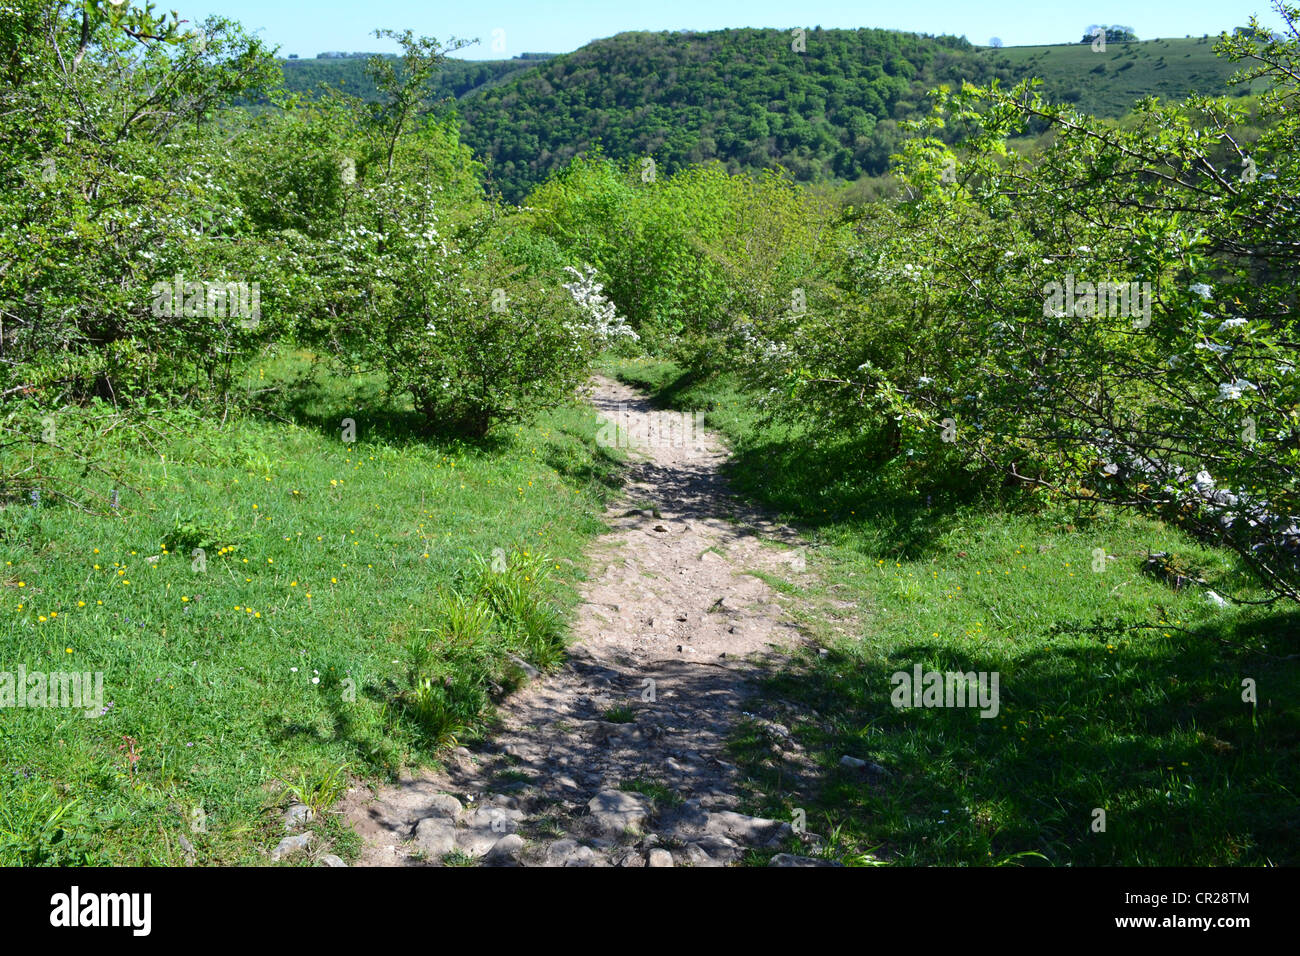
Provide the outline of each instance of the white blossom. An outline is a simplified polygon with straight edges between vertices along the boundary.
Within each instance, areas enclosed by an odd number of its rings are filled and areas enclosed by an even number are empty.
[[[640,339],[638,335],[627,323],[625,318],[618,316],[615,305],[603,295],[603,286],[595,280],[595,269],[587,265],[584,273],[566,265],[565,271],[575,276],[575,282],[562,284],[568,290],[574,301],[586,313],[590,329],[604,345],[620,338]]]
[[[1256,390],[1256,386],[1244,379],[1237,379],[1230,383],[1221,383],[1218,387],[1218,401],[1233,401],[1241,399],[1245,390]]]

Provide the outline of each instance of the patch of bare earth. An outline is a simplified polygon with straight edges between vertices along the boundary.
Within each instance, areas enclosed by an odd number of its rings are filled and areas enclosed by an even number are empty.
[[[602,415],[624,427],[634,451],[623,498],[606,513],[610,531],[593,545],[568,662],[554,674],[541,676],[499,705],[494,734],[475,750],[460,748],[448,756],[446,770],[428,771],[377,792],[357,790],[342,808],[365,842],[362,865],[420,865],[473,858],[486,865],[730,865],[750,847],[771,847],[787,840],[790,825],[737,813],[737,770],[727,759],[725,744],[753,695],[757,669],[803,640],[767,584],[750,572],[767,571],[787,577],[804,573],[800,541],[794,533],[747,509],[730,495],[720,469],[727,452],[683,415],[656,411],[637,391],[604,378],[595,380],[592,401]]]

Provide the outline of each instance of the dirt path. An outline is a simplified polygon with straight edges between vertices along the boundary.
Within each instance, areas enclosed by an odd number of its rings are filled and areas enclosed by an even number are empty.
[[[730,497],[719,469],[727,454],[713,436],[692,429],[684,416],[654,411],[640,393],[608,379],[596,379],[593,401],[600,413],[626,427],[636,447],[624,498],[606,512],[611,531],[594,544],[568,661],[558,672],[535,680],[499,706],[497,732],[474,753],[462,747],[448,757],[447,767],[372,793],[360,790],[345,801],[344,811],[366,843],[361,865],[416,865],[474,858],[487,865],[727,865],[739,859],[747,847],[774,845],[790,835],[789,824],[734,813],[736,772],[723,748],[742,711],[758,661],[802,640],[765,582],[747,572],[758,569],[788,577],[802,573],[802,551],[795,533],[748,511]],[[778,540],[790,548],[764,547],[762,540]]]

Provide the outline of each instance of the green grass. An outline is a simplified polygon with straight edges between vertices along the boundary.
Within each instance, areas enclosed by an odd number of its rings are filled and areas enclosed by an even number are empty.
[[[605,711],[602,716],[603,721],[614,723],[632,723],[635,719],[635,712],[631,707],[625,706],[616,706]]]
[[[1200,37],[1156,39],[1127,43],[1108,43],[1105,51],[1094,52],[1088,43],[1009,47],[982,51],[994,64],[1010,67],[1018,77],[1035,76],[1044,79],[1044,93],[1054,102],[1068,101],[1083,112],[1099,116],[1123,117],[1141,97],[1157,96],[1166,101],[1180,101],[1193,91],[1212,96],[1240,95],[1249,92],[1249,83],[1229,87],[1228,78],[1243,66],[1214,55],[1216,36],[1204,40]]]
[[[683,799],[675,790],[661,783],[651,780],[641,778],[622,781],[619,789],[625,792],[638,793],[650,800],[655,806],[658,812],[682,803]]]
[[[82,410],[60,416],[60,442],[112,463],[122,474],[119,511],[92,515],[48,493],[39,508],[11,500],[0,512],[0,670],[102,672],[106,714],[94,720],[67,708],[0,709],[0,862],[176,864],[184,859],[180,838],[191,841],[199,864],[255,863],[281,836],[280,810],[294,799],[314,805],[319,841],[345,851],[356,842],[327,809],[349,775],[372,782],[436,757],[441,745],[477,732],[491,698],[519,678],[508,653],[545,669],[557,662],[586,540],[604,528],[600,516],[620,463],[595,443],[596,418],[587,408],[558,409],[476,445],[442,442],[415,434],[408,410],[384,405],[377,382],[306,373],[304,358],[294,355],[251,369],[247,384],[264,411],[220,420],[175,411],[153,416],[149,428],[130,428],[104,411]],[[107,500],[108,479],[41,457],[40,470]],[[344,417],[356,422],[356,442],[341,440]]]
[[[1222,595],[1260,597],[1231,555],[1195,542],[1174,529],[1136,517],[1041,500],[983,500],[967,489],[927,484],[905,464],[869,472],[865,450],[848,443],[827,447],[798,430],[759,424],[752,402],[728,379],[694,380],[667,363],[627,362],[610,370],[680,408],[707,410],[706,423],[725,433],[733,448],[732,479],[738,490],[778,512],[809,535],[808,575],[789,575],[786,590],[798,598],[792,606],[829,653],[809,650],[769,678],[766,695],[794,706],[778,715],[822,766],[825,784],[819,793],[795,797],[763,734],[742,727],[732,744],[752,779],[751,808],[786,820],[800,806],[813,833],[836,834],[835,852],[848,863],[867,863],[864,853],[897,864],[1244,865],[1300,863],[1300,717],[1300,664],[1295,659],[1300,614],[1284,606],[1212,607],[1199,587],[1178,592],[1142,569],[1149,551],[1166,551]],[[999,673],[1000,711],[994,718],[963,708],[896,709],[891,702],[893,673],[925,670]],[[888,776],[838,766],[844,754],[882,765]],[[1243,702],[1242,680],[1256,681],[1258,705]],[[1105,832],[1092,830],[1097,808],[1106,812]],[[1094,571],[1096,548],[1115,557]]]

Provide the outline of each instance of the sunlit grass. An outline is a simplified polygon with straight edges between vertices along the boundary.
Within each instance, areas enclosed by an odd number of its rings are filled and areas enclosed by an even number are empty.
[[[823,767],[825,787],[816,795],[793,797],[763,735],[741,729],[734,750],[752,776],[754,809],[785,819],[802,807],[812,832],[834,833],[848,863],[865,853],[900,864],[1209,865],[1295,863],[1300,857],[1297,816],[1300,668],[1294,659],[1300,622],[1293,608],[1241,605],[1217,609],[1199,587],[1178,591],[1142,569],[1148,552],[1170,552],[1218,592],[1247,600],[1264,597],[1231,556],[1153,521],[1059,502],[992,498],[910,474],[865,468],[861,448],[824,445],[805,432],[758,426],[754,402],[725,378],[694,381],[666,363],[640,362],[612,369],[684,409],[707,408],[707,424],[724,432],[733,446],[732,483],[806,532],[808,575],[789,573],[781,590],[828,653],[810,650],[770,677],[769,696],[796,705],[783,719]],[[994,718],[964,708],[894,708],[891,676],[919,665],[926,671],[999,673],[1000,707]],[[838,765],[845,754],[884,766],[886,779]],[[1255,682],[1258,704],[1243,701],[1243,679]]]
[[[542,668],[556,663],[589,535],[600,532],[602,504],[616,463],[593,440],[598,425],[589,408],[557,409],[532,424],[505,429],[480,446],[437,441],[398,428],[402,409],[389,409],[368,381],[358,387],[328,375],[288,387],[291,375],[303,369],[297,356],[250,370],[250,384],[285,388],[275,412],[288,421],[234,416],[224,427],[209,417],[134,442],[126,432],[117,446],[100,447],[130,474],[139,495],[123,493],[120,513],[104,518],[47,499],[40,508],[11,504],[0,515],[0,670],[103,672],[106,714],[87,720],[79,710],[0,708],[4,752],[0,804],[45,810],[73,803],[59,821],[66,834],[42,857],[46,862],[177,863],[183,859],[179,838],[190,840],[200,864],[249,863],[283,834],[278,814],[287,781],[307,793],[340,766],[363,779],[381,780],[411,762],[432,761],[439,745],[474,732],[489,698],[511,682],[506,653],[514,653]],[[424,710],[414,700],[425,680],[453,673],[461,689],[475,676],[482,693],[457,696],[440,682]],[[466,600],[489,615],[490,625],[470,635],[447,610]],[[349,842],[333,815],[316,814],[323,836]],[[475,576],[501,555],[511,570],[485,583]],[[426,719],[443,690],[456,698],[440,717]],[[350,417],[357,424],[355,443],[343,441],[340,423]],[[34,817],[22,846],[41,838]],[[0,842],[0,862],[21,852]]]

